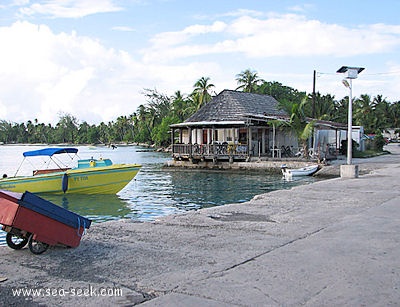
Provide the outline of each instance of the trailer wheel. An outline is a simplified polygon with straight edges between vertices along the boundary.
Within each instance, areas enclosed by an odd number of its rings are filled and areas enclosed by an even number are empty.
[[[41,254],[47,250],[49,246],[48,244],[38,241],[34,240],[33,238],[33,234],[29,237],[28,246],[29,248],[32,253],[37,255]]]
[[[28,238],[19,236],[14,234],[8,233],[7,232],[6,238],[6,242],[9,247],[13,249],[18,250],[22,249],[28,242],[29,239]]]

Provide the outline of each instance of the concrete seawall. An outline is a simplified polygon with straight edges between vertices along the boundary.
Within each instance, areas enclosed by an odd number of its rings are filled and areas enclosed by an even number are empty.
[[[281,165],[286,164],[288,168],[298,168],[303,167],[309,165],[316,164],[316,162],[298,159],[282,159],[278,161],[276,160],[262,160],[254,159],[248,162],[240,161],[231,162],[225,161],[218,161],[215,163],[211,161],[200,161],[193,163],[189,160],[170,160],[165,163],[165,167],[171,168],[182,169],[212,169],[235,170],[245,169],[248,170],[265,170],[270,172],[279,173],[281,172]]]
[[[366,160],[354,160],[365,170],[371,171],[355,179],[331,179],[282,191],[277,191],[257,196],[249,202],[205,209],[180,215],[169,216],[153,222],[137,223],[126,220],[93,225],[77,249],[53,248],[41,256],[34,256],[26,249],[16,251],[0,246],[0,281],[0,300],[3,305],[58,305],[71,306],[81,304],[88,306],[132,305],[157,306],[378,306],[398,305],[400,301],[400,269],[398,260],[400,256],[400,147],[392,144],[388,149],[394,154]],[[64,297],[59,289],[122,289],[122,296],[101,296],[93,290],[93,295],[74,295],[64,292]],[[56,295],[32,297],[14,296],[12,290],[23,288],[58,289]]]

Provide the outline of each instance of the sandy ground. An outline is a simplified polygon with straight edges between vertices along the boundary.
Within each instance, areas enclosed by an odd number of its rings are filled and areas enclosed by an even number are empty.
[[[354,160],[364,175],[357,179],[330,179],[284,191],[278,191],[257,196],[250,202],[206,209],[162,218],[154,222],[139,223],[126,220],[93,225],[77,249],[53,247],[40,256],[33,255],[26,247],[18,252],[7,247],[0,247],[0,303],[5,306],[46,306],[63,305],[108,306],[113,305],[130,306],[141,304],[148,306],[272,306],[369,305],[373,306],[396,305],[400,300],[400,270],[398,264],[400,253],[398,234],[400,227],[400,210],[397,205],[400,199],[400,148],[396,143],[387,147],[393,154],[364,160]],[[41,290],[40,295],[16,295],[15,291]]]

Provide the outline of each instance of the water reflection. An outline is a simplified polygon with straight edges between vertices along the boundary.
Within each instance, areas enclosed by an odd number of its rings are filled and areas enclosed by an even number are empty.
[[[121,199],[116,195],[87,195],[71,194],[63,195],[43,194],[39,194],[39,196],[67,209],[87,217],[95,222],[103,222],[103,221],[120,219],[126,217],[130,210],[127,203]]]
[[[286,189],[296,185],[309,183],[316,180],[311,177],[304,177],[300,180],[288,182],[284,180],[280,174],[271,174],[266,172],[254,171],[225,171],[203,170],[173,170],[160,168],[142,169],[137,176],[137,180],[128,185],[124,190],[119,193],[120,198],[126,201],[129,205],[131,212],[127,217],[134,213],[136,218],[140,220],[151,220],[157,217],[169,214],[232,203],[239,203],[247,201],[251,199],[256,195],[279,189]]]

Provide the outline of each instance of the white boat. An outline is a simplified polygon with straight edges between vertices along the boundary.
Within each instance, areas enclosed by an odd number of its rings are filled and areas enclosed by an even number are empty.
[[[316,165],[312,165],[300,168],[294,169],[289,169],[285,166],[287,165],[282,165],[281,170],[282,168],[282,174],[287,178],[295,177],[300,176],[308,176],[312,175],[318,170],[319,166],[320,165],[314,164]]]

